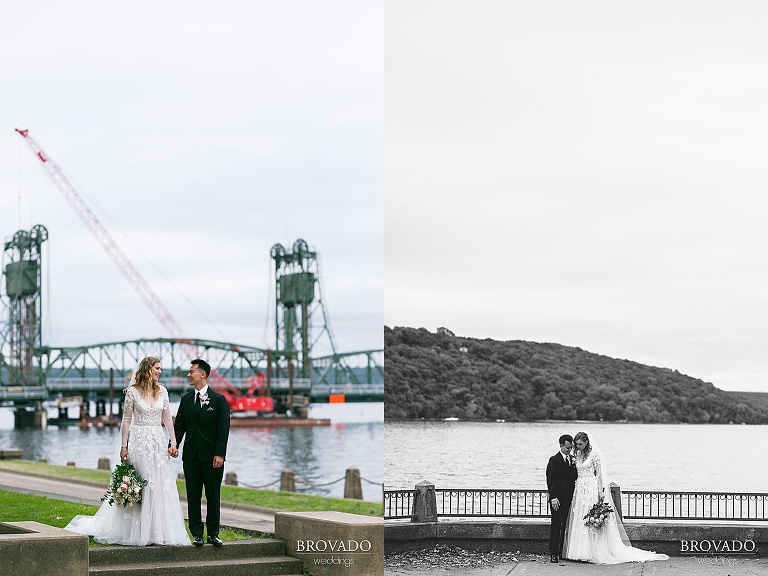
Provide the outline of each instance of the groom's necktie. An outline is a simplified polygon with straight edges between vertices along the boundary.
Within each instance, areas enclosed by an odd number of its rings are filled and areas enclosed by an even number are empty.
[[[199,392],[196,391],[195,396],[195,406],[198,407],[199,405]]]
[[[568,466],[570,467],[571,465],[571,460],[570,456],[566,456],[566,461]]]

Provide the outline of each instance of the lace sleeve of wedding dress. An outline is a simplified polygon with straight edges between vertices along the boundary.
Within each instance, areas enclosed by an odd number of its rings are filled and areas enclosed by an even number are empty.
[[[132,420],[134,402],[134,398],[132,392],[133,388],[128,388],[125,393],[124,410],[122,424],[122,437],[121,446],[127,446]]]
[[[595,452],[593,456],[593,462],[595,473],[599,488],[601,486],[604,496],[606,492],[610,493],[610,486],[606,491],[606,485],[603,481],[602,464],[602,460],[599,452]]]
[[[162,402],[163,400],[162,419],[163,423],[173,445],[177,445],[173,423],[170,411],[168,391],[163,387],[162,390]]]

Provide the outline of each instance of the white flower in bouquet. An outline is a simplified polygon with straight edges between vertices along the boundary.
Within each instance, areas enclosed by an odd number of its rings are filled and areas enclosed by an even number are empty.
[[[110,484],[106,493],[101,500],[108,501],[111,506],[115,503],[123,507],[131,506],[135,503],[141,503],[141,492],[143,488],[147,483],[129,462],[122,462],[116,466],[111,476]]]
[[[602,528],[613,509],[609,505],[605,503],[603,498],[600,496],[598,503],[596,503],[584,517],[585,525],[592,528]]]

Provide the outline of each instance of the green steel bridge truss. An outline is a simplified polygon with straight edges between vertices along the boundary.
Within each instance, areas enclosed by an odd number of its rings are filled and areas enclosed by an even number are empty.
[[[276,360],[267,350],[248,346],[202,339],[181,340],[168,338],[158,338],[70,347],[43,347],[42,366],[43,381],[36,386],[16,386],[2,357],[0,357],[0,401],[14,401],[18,404],[37,399],[46,399],[49,393],[76,387],[98,389],[108,386],[111,374],[116,388],[125,386],[131,373],[142,358],[150,355],[160,358],[163,370],[162,382],[170,388],[183,388],[186,384],[186,375],[190,361],[189,349],[196,350],[221,376],[240,389],[247,389],[255,376],[267,373],[268,358],[271,359],[271,379],[276,389],[287,386],[288,370],[284,359]],[[317,395],[337,390],[383,397],[384,365],[383,349],[333,354],[312,359],[312,379],[293,378],[293,387]]]

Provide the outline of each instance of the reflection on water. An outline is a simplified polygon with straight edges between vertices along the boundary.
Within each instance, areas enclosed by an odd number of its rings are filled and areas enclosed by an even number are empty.
[[[370,482],[381,483],[384,475],[383,456],[383,421],[374,419],[384,406],[373,402],[370,406],[342,405],[320,408],[334,415],[331,426],[258,428],[231,428],[225,472],[236,472],[239,484],[255,487],[279,488],[279,480],[282,469],[294,469],[297,491],[312,494],[343,497],[344,484],[343,480],[347,468],[358,468],[362,477]],[[13,416],[9,409],[0,409],[0,448],[15,448],[23,450],[25,460],[36,460],[44,458],[51,464],[65,465],[70,461],[83,468],[96,468],[99,457],[108,457],[113,465],[117,462],[120,443],[120,432],[116,429],[92,429],[82,430],[77,427],[62,427],[50,426],[47,430],[13,429]],[[381,501],[381,487],[364,481],[362,487],[365,500]],[[181,458],[171,460],[176,472],[182,471]],[[366,413],[372,415],[372,421],[364,421]],[[333,484],[320,486],[339,480]]]

